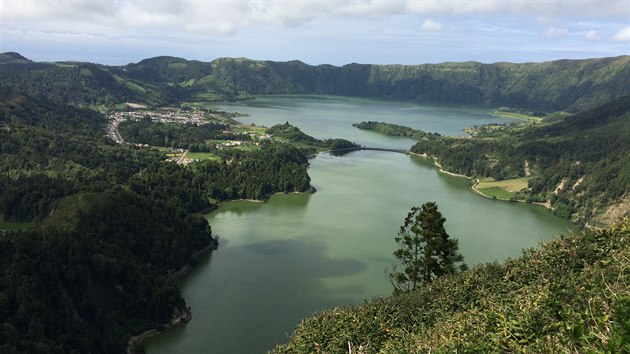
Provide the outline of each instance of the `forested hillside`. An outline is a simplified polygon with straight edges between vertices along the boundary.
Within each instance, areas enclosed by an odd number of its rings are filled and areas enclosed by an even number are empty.
[[[28,222],[32,225],[28,231],[0,233],[0,264],[3,271],[0,275],[0,352],[118,352],[124,349],[128,335],[169,321],[174,311],[182,313],[185,304],[174,282],[167,278],[167,273],[186,265],[191,254],[214,243],[208,223],[197,214],[179,215],[166,204],[167,199],[141,195],[124,186],[125,181],[161,158],[156,152],[112,145],[104,138],[105,118],[98,113],[38,100],[4,91],[0,101],[0,135],[1,145],[0,172],[0,220]]]
[[[630,75],[630,56],[624,57],[515,64],[509,63],[482,64],[475,62],[411,65],[387,65],[353,64],[337,67],[329,65],[311,66],[298,61],[282,62],[260,61],[241,58],[223,58],[208,62],[193,61],[172,57],[158,57],[123,66],[108,66],[86,63],[33,63],[15,53],[4,53],[0,61],[0,86],[9,86],[31,96],[79,105],[110,106],[128,101],[153,105],[170,104],[183,101],[251,99],[255,94],[325,94],[368,97],[383,97],[416,100],[422,102],[503,106],[541,111],[556,111],[563,110],[576,112],[602,104],[630,93],[627,80]]]
[[[298,62],[279,63],[254,61],[245,59],[222,59],[212,63],[217,69],[215,75],[224,78],[236,88],[254,94],[295,93],[322,94],[410,99],[423,102],[469,104],[515,107],[546,111],[555,111],[559,110],[578,111],[601,104],[630,93],[626,82],[630,74],[630,57],[624,56],[615,58],[580,60],[565,60],[552,62],[516,64],[508,63],[484,64],[475,62],[411,65],[387,65],[351,64],[340,67],[325,65],[314,67]]]
[[[161,326],[187,310],[172,274],[186,264],[195,252],[217,245],[208,223],[198,212],[212,206],[210,199],[261,198],[273,192],[305,191],[310,188],[306,157],[299,149],[286,145],[269,144],[256,151],[228,151],[220,161],[200,161],[186,167],[165,161],[164,153],[155,149],[116,144],[105,137],[106,119],[101,113],[30,97],[3,88],[0,92],[0,270],[0,352],[123,352],[130,335]],[[21,231],[5,231],[5,222],[14,222],[23,226]]]
[[[471,139],[448,137],[421,140],[411,148],[412,152],[434,156],[446,170],[474,177],[492,177],[499,180],[521,177],[528,177],[529,188],[519,196],[531,202],[547,202],[556,214],[582,222],[590,221],[596,224],[608,224],[618,217],[628,213],[630,202],[628,191],[630,186],[630,95],[613,102],[565,118],[543,120],[540,124],[502,127],[495,129],[480,129],[478,134]]]

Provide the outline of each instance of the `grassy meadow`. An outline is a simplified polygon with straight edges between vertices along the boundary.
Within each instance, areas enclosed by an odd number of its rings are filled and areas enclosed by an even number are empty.
[[[496,181],[491,178],[482,179],[475,185],[475,189],[482,194],[490,197],[494,197],[498,199],[504,199],[508,200],[516,196],[516,193],[528,187],[528,182],[526,177]]]

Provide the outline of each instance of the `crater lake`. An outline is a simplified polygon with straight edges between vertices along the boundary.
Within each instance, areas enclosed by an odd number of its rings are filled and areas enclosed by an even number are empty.
[[[279,194],[271,196],[266,202],[231,201],[206,216],[215,234],[220,236],[219,250],[201,258],[181,283],[182,292],[193,315],[192,322],[150,339],[145,344],[147,353],[260,353],[273,349],[274,345],[285,341],[300,320],[318,311],[357,303],[393,293],[386,274],[395,260],[392,254],[396,248],[394,238],[409,209],[429,201],[435,201],[446,220],[445,227],[451,237],[459,239],[459,248],[468,266],[520,256],[522,249],[536,246],[571,227],[569,222],[554,216],[540,206],[491,200],[469,192],[469,179],[442,174],[430,162],[418,156],[378,151],[357,151],[341,156],[320,154],[310,160],[309,174],[317,191],[313,194]],[[390,137],[352,127],[353,123],[370,120],[387,122],[447,135],[465,135],[462,128],[489,123],[505,123],[511,120],[490,116],[487,109],[479,108],[423,105],[415,102],[326,96],[260,96],[256,100],[212,106],[217,109],[248,114],[237,119],[243,123],[269,126],[287,121],[316,138],[344,138],[369,147],[408,149],[415,143],[411,139]]]

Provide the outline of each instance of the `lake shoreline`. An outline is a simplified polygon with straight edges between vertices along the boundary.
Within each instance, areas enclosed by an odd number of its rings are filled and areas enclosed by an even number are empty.
[[[446,174],[452,176],[456,177],[465,178],[469,180],[476,180],[469,188],[473,193],[481,196],[488,199],[495,200],[511,202],[516,202],[528,204],[532,204],[539,205],[549,210],[553,210],[549,202],[544,203],[536,202],[529,203],[524,200],[513,200],[498,198],[493,197],[485,194],[476,188],[480,181],[479,178],[475,178],[467,175],[454,173],[446,170],[443,167],[436,158],[425,153],[424,154],[420,154],[409,151],[408,153],[411,155],[417,156],[430,161],[433,162],[434,166],[438,168],[438,172]]]
[[[127,348],[127,354],[144,353],[144,342],[153,337],[164,333],[168,331],[186,324],[192,320],[192,314],[189,308],[185,308],[178,311],[174,311],[174,315],[169,322],[161,326],[161,328],[155,328],[149,329],[139,334],[134,335],[129,338]],[[193,263],[197,258],[206,253],[214,251],[218,248],[218,235],[209,245],[191,255],[188,263],[178,270],[169,275],[169,278],[176,279],[185,277],[191,270],[194,265]],[[216,210],[222,206],[224,202],[241,201],[257,203],[265,203],[268,198],[274,195],[281,194],[313,194],[317,191],[315,187],[309,184],[309,188],[305,191],[301,192],[277,192],[268,194],[262,199],[235,199],[229,200],[216,204],[211,207],[205,209],[200,213],[206,214]]]
[[[440,172],[451,176],[465,178],[471,180],[474,178],[463,174],[459,174],[445,170],[436,157],[434,157],[425,153],[421,154],[408,151],[408,154],[420,157],[424,159],[429,160],[434,164],[434,166],[438,168],[438,172]]]
[[[220,208],[224,203],[229,202],[239,202],[239,201],[255,203],[264,203],[271,197],[275,195],[290,194],[294,194],[298,195],[303,194],[313,194],[317,192],[317,189],[313,186],[309,184],[308,189],[304,191],[282,192],[276,192],[267,194],[263,198],[259,199],[250,199],[244,198],[234,199],[230,199],[222,201],[214,206],[203,211],[202,214],[206,214],[216,210]]]
[[[144,342],[148,339],[155,336],[188,323],[192,318],[192,314],[189,308],[185,307],[182,309],[175,309],[173,316],[169,322],[156,328],[149,329],[139,334],[133,335],[128,339],[127,346],[127,354],[144,353]],[[182,278],[189,273],[192,268],[194,261],[203,254],[210,253],[218,248],[218,237],[214,237],[210,243],[205,247],[197,251],[190,256],[186,265],[169,275],[169,278],[174,279]]]

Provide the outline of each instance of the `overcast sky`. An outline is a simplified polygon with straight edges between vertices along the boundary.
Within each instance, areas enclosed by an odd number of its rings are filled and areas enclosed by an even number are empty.
[[[125,64],[153,56],[166,55],[208,61],[221,57],[246,57],[254,59],[284,61],[297,59],[307,63],[341,65],[349,63],[402,64],[436,63],[445,61],[516,62],[543,61],[567,58],[576,59],[625,55],[630,55],[630,0],[466,0],[412,0],[406,1],[384,0],[322,0],[316,1],[304,0],[284,1],[260,0],[0,0],[1,25],[0,52],[14,51],[36,61],[78,60],[109,64]]]

